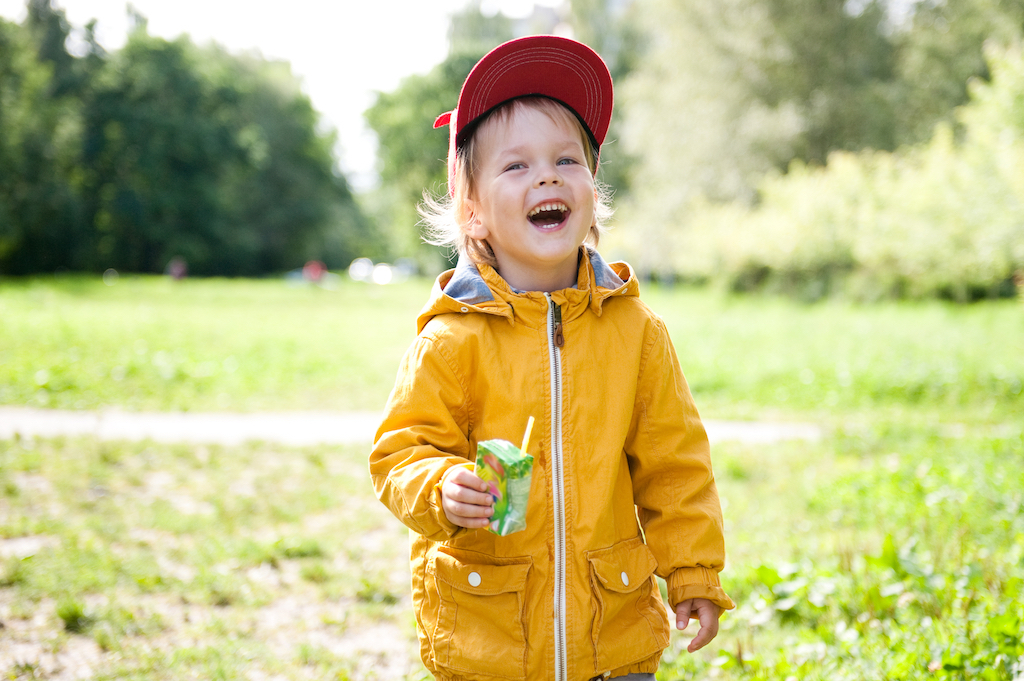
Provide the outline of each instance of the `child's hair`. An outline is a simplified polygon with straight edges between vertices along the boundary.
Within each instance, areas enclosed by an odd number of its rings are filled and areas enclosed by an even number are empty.
[[[477,168],[474,156],[475,132],[484,121],[495,117],[500,121],[506,121],[522,108],[532,108],[547,115],[557,122],[567,122],[578,130],[582,141],[587,163],[592,173],[596,172],[598,153],[590,134],[572,111],[555,100],[541,96],[527,96],[514,99],[499,106],[474,124],[475,128],[466,141],[457,147],[452,186],[449,194],[435,197],[428,191],[424,191],[424,199],[418,209],[425,227],[424,241],[433,245],[446,247],[461,255],[466,255],[478,264],[498,265],[493,252],[486,241],[470,238],[463,229],[469,224],[467,201],[474,191],[474,178]],[[596,197],[594,213],[595,222],[592,226],[585,241],[595,247],[612,213],[609,190],[595,178]]]

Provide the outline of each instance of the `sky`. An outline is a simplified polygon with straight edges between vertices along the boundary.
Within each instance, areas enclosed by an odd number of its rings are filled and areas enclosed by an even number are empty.
[[[393,90],[404,76],[425,72],[444,59],[447,51],[447,30],[449,15],[467,5],[469,0],[288,0],[284,2],[254,2],[250,0],[131,0],[131,4],[148,20],[149,34],[171,39],[186,33],[199,45],[213,40],[234,52],[258,50],[264,57],[288,61],[325,123],[339,131],[338,155],[342,169],[357,190],[371,186],[377,178],[374,169],[375,138],[364,122],[361,113],[372,104],[375,92]],[[109,51],[123,46],[128,26],[125,0],[54,0],[78,29],[95,17],[99,42]],[[483,11],[501,11],[510,16],[526,16],[535,4],[557,5],[559,0],[484,0]],[[0,17],[21,22],[25,17],[25,0],[0,0]]]

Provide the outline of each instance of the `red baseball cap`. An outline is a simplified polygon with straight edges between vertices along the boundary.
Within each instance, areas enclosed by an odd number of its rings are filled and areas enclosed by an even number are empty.
[[[448,165],[449,193],[452,189],[456,148],[468,139],[475,123],[496,107],[512,99],[525,96],[544,96],[562,103],[576,114],[591,137],[597,152],[605,138],[609,127],[613,105],[613,84],[608,68],[599,55],[583,43],[564,37],[541,35],[519,38],[503,43],[486,54],[472,69],[462,88],[456,109],[441,115],[434,122],[435,129],[448,124],[450,137]]]

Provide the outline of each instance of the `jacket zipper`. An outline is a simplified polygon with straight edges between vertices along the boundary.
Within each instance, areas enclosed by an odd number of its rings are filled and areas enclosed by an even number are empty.
[[[551,461],[554,516],[555,563],[554,607],[555,623],[554,632],[555,642],[554,681],[566,681],[566,624],[565,620],[566,600],[565,513],[562,438],[562,387],[561,352],[564,342],[560,307],[545,293],[549,306],[548,327],[551,391]]]

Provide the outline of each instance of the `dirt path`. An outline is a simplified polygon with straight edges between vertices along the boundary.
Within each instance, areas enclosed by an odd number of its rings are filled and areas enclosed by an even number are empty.
[[[0,407],[0,439],[19,437],[49,437],[87,435],[109,440],[135,440],[150,439],[161,442],[187,442],[232,445],[255,440],[298,446],[322,444],[368,443],[373,441],[380,417],[378,412],[286,412],[252,413],[127,412],[118,410],[86,411],[53,410],[18,407]],[[766,444],[786,440],[819,440],[822,436],[822,429],[814,424],[747,421],[704,421],[711,443],[731,441]]]

